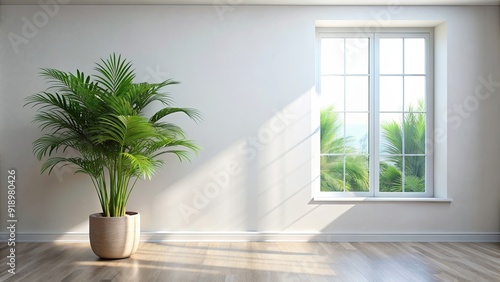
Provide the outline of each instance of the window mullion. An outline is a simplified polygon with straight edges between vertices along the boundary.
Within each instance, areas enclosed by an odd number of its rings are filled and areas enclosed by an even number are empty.
[[[372,196],[377,196],[379,187],[379,136],[379,118],[378,114],[379,110],[379,92],[378,88],[379,78],[378,70],[379,60],[377,53],[378,47],[378,35],[372,34],[370,37],[370,79],[370,130],[371,134],[369,134],[370,150],[369,158],[370,176],[370,187]]]
[[[343,101],[344,105],[343,110],[343,136],[344,140],[343,149],[343,191],[345,192],[347,191],[346,186],[346,138],[345,140],[346,134],[346,126],[345,124],[346,120],[347,106],[346,99],[347,101],[346,92],[346,60],[347,62],[346,53],[346,38],[343,38],[343,52],[344,50],[343,59],[343,80],[344,86]]]
[[[405,115],[406,111],[405,104],[406,106],[405,95],[406,97],[405,88],[405,38],[402,38],[402,49],[403,47],[402,54],[402,108],[403,106],[402,113],[402,124],[401,122],[402,128],[401,127],[402,135],[401,137],[402,141],[402,146],[401,144],[402,152],[402,169],[401,167],[402,175],[402,181],[401,185],[402,185],[401,189],[403,194],[405,192],[406,176],[406,155],[405,157],[406,150],[405,146],[406,144],[405,121]]]

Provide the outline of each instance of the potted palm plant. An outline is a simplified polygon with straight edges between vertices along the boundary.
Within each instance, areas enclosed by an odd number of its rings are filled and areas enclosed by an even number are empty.
[[[41,75],[51,85],[47,90],[27,97],[27,104],[39,110],[32,120],[46,133],[33,142],[33,152],[39,160],[45,159],[41,167],[41,172],[51,173],[57,166],[73,164],[77,167],[76,173],[84,173],[91,177],[103,212],[89,215],[89,234],[92,249],[97,256],[108,259],[127,258],[137,250],[140,232],[139,213],[126,210],[126,205],[138,179],[150,179],[164,163],[163,154],[174,154],[181,160],[189,159],[190,153],[199,150],[193,141],[187,139],[182,129],[176,125],[165,121],[166,116],[176,113],[182,113],[194,120],[199,120],[201,114],[195,109],[172,107],[170,96],[161,90],[165,87],[179,82],[168,80],[157,83],[134,83],[135,74],[131,63],[120,56],[113,54],[106,59],[102,59],[95,67],[96,75],[88,76],[78,70],[74,73],[66,72],[54,69],[41,69]],[[66,157],[60,154],[69,149],[76,151],[78,156]]]

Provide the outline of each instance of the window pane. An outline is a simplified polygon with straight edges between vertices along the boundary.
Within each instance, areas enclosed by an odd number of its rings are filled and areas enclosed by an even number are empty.
[[[321,156],[321,185],[320,192],[335,191],[344,191],[344,156]]]
[[[404,192],[425,192],[425,156],[406,156],[405,159],[405,163]]]
[[[425,76],[406,76],[404,79],[405,83],[404,87],[405,97],[405,111],[414,111],[421,112],[425,111],[425,104],[426,84],[426,80]]]
[[[368,111],[369,88],[368,83],[368,76],[355,76],[353,77],[346,77],[346,83],[345,87],[346,93],[346,111]]]
[[[322,108],[327,107],[333,106],[334,110],[339,111],[344,111],[344,76],[323,76],[321,80],[321,93],[320,102]]]
[[[397,113],[385,114],[383,113],[379,115],[380,119],[380,154],[402,154],[403,135],[402,124],[402,113]]]
[[[380,58],[379,56],[380,64],[380,74],[402,74],[403,68],[403,42],[402,38],[382,38],[379,45],[380,47]]]
[[[344,74],[344,38],[323,38],[321,41],[321,74]]]
[[[346,59],[346,74],[369,74],[369,38],[346,38]]]
[[[425,127],[426,129],[425,120],[425,114],[413,113],[406,113],[404,119],[405,117],[404,126],[404,137],[405,147],[404,149],[406,154],[425,154]]]
[[[369,191],[369,187],[368,158],[366,155],[352,155],[346,156],[345,163],[345,190],[353,192],[365,192]]]
[[[326,154],[344,154],[344,114],[335,112],[332,108],[325,108],[321,109],[320,118],[320,147],[321,153]]]
[[[348,147],[349,151],[346,150],[346,153],[368,153],[368,133],[369,117],[367,113],[346,113],[345,121],[346,133],[346,144]]]
[[[402,185],[402,169],[401,171],[403,157],[397,156],[389,156],[387,157],[382,157],[379,165],[380,169],[379,180],[379,192],[403,192]]]
[[[381,76],[379,80],[380,86],[380,111],[403,111],[403,80],[402,76]]]
[[[425,74],[425,65],[426,59],[425,61],[426,56],[425,51],[425,38],[405,38],[405,43],[404,48],[405,52],[404,56],[405,66],[405,74]]]
[[[369,189],[368,156],[364,155],[351,155],[347,156],[321,156],[321,192],[334,191],[366,192],[370,190]]]

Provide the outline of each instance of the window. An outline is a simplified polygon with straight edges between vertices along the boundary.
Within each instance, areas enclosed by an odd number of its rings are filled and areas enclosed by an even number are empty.
[[[433,123],[432,116],[432,31],[428,29],[397,29],[373,33],[361,33],[333,30],[318,30],[318,42],[319,58],[318,79],[320,98],[320,185],[314,196],[327,197],[433,197],[432,156],[426,142],[427,136],[431,136]]]

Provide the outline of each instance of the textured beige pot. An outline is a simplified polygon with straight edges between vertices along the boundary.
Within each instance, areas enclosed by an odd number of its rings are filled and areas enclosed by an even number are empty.
[[[136,252],[139,244],[140,234],[140,214],[136,212],[127,212],[125,217],[103,217],[101,213],[91,214],[89,217],[89,232],[91,247],[94,253],[101,258],[106,259],[116,259],[127,258]]]

